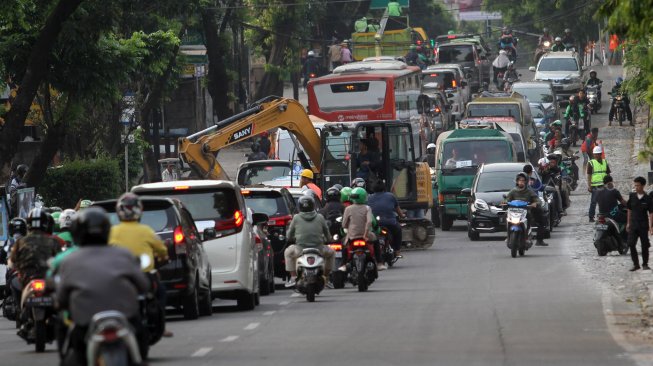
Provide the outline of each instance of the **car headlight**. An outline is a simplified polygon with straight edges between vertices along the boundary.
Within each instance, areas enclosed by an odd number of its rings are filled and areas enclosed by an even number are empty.
[[[484,200],[480,199],[476,199],[474,203],[474,208],[480,211],[489,211],[489,207],[487,203]]]

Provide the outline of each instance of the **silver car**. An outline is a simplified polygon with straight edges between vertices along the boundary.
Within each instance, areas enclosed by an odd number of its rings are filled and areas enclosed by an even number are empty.
[[[586,67],[581,65],[581,61],[576,52],[550,52],[542,56],[536,67],[529,67],[530,71],[535,72],[534,81],[551,81],[554,91],[559,95],[566,97],[575,94],[583,88],[587,78],[585,74]]]

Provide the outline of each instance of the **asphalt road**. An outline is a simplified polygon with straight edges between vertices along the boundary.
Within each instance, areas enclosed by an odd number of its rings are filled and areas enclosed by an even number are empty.
[[[605,291],[570,260],[569,246],[578,216],[584,209],[571,211],[549,241],[550,247],[532,247],[525,257],[513,259],[501,236],[485,237],[474,243],[467,239],[464,222],[457,221],[453,231],[437,233],[435,245],[428,250],[410,252],[390,270],[385,271],[366,293],[359,293],[351,286],[338,290],[326,290],[311,304],[289,290],[278,290],[275,294],[261,298],[261,305],[251,312],[238,312],[230,301],[216,301],[214,316],[193,321],[184,321],[174,316],[169,317],[169,329],[175,333],[174,338],[165,339],[151,349],[151,364],[228,365],[398,365],[634,365],[629,356],[617,343],[605,316]],[[15,335],[13,323],[0,319],[0,365],[52,365],[58,361],[53,345],[48,347],[49,352],[38,354]],[[595,126],[602,127],[607,119],[606,103],[601,114],[594,116]],[[604,78],[604,97],[610,83],[609,72],[602,68],[600,77]],[[612,69],[613,80],[622,70]]]

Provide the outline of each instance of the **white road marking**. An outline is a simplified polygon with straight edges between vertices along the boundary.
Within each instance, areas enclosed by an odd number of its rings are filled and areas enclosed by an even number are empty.
[[[276,311],[267,311],[263,313],[264,316],[268,316],[272,315],[276,313]]]
[[[297,293],[295,293],[290,296],[291,298],[295,298],[303,296],[304,295]]]
[[[261,323],[256,322],[255,323],[251,323],[244,327],[244,330],[253,330],[257,328],[260,324]]]
[[[209,353],[209,352],[214,349],[211,347],[205,347],[198,349],[196,352],[191,355],[191,357],[202,357]]]
[[[284,302],[280,302],[279,305],[284,306],[290,304],[290,301],[282,301]]]
[[[240,337],[238,336],[229,336],[221,340],[219,341],[221,342],[232,342],[238,339]]]

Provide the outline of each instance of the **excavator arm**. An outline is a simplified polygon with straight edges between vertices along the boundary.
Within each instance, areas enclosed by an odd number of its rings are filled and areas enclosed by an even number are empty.
[[[214,179],[229,180],[228,176],[216,159],[218,151],[233,144],[253,137],[264,131],[276,128],[286,129],[293,134],[301,144],[306,154],[312,161],[314,165],[313,171],[319,172],[321,161],[321,140],[303,106],[294,99],[278,98],[266,98],[249,109],[228,119],[221,121],[216,125],[184,138],[180,138],[178,142],[178,149],[180,158],[191,166],[194,171],[206,179]]]

